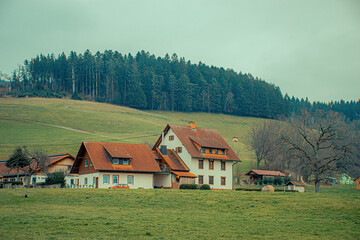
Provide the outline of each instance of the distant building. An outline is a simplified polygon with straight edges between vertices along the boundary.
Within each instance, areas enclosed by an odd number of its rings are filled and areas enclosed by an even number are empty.
[[[305,188],[306,184],[302,182],[296,181],[288,181],[290,182],[286,183],[286,186],[288,186],[288,189],[291,190],[296,190],[300,192],[305,192]]]
[[[47,155],[49,159],[47,166],[47,170],[49,173],[56,172],[64,172],[65,176],[66,184],[76,184],[77,176],[75,175],[70,175],[70,170],[73,164],[75,157],[68,153],[59,153],[57,154],[53,154]],[[7,160],[0,160],[0,174],[4,177],[0,181],[7,182],[17,181],[17,174],[18,174],[16,169],[11,169],[7,168],[5,164],[6,164]],[[35,175],[28,177],[24,171],[20,170],[19,173],[19,180],[23,182],[26,185],[30,179],[30,184],[42,183],[46,181],[47,175],[43,172],[39,172]]]
[[[257,181],[259,180],[263,180],[265,176],[266,177],[277,177],[275,176],[281,177],[285,177],[286,175],[279,171],[275,171],[261,170],[252,170],[247,173],[244,175],[250,176],[250,183],[253,184]]]
[[[356,190],[360,190],[360,176],[358,177],[354,180],[356,188]]]

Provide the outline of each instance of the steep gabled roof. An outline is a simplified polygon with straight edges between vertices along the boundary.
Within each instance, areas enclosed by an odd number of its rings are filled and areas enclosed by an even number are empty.
[[[274,176],[280,176],[282,177],[287,176],[279,171],[275,171],[261,170],[252,170],[245,174],[246,175],[257,175]]]
[[[100,171],[112,171],[135,172],[161,172],[159,167],[155,160],[155,156],[145,144],[135,144],[119,143],[97,142],[83,142],[80,148],[70,173],[78,173],[80,164],[83,159],[85,152],[87,152],[89,156],[95,170]],[[118,165],[112,164],[111,157],[112,153],[115,157],[126,158],[131,158],[130,165]],[[107,152],[110,151],[111,153]]]
[[[181,142],[193,158],[206,158],[226,160],[237,161],[241,161],[219,133],[217,130],[197,127],[194,131],[190,126],[185,126],[173,124],[168,124],[163,131],[165,136],[171,128]],[[227,155],[203,154],[196,146],[196,144],[202,147],[214,148],[219,149],[223,149],[227,150]],[[154,146],[153,149],[154,150],[159,147],[162,139],[162,135],[161,134]]]
[[[155,151],[166,163],[171,169],[173,171],[190,171],[188,167],[186,165],[174,150],[170,149],[167,149],[166,154],[168,155],[162,155],[158,148]]]

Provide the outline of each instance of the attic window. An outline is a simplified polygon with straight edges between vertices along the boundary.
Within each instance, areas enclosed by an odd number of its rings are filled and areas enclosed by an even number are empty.
[[[181,153],[182,151],[182,147],[177,147],[176,150],[177,153]]]
[[[170,135],[169,137],[169,141],[173,141],[174,139],[174,135]]]

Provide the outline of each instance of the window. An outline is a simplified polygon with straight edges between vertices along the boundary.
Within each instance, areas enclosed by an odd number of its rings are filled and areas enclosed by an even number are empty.
[[[209,184],[212,185],[214,184],[214,176],[209,176]]]
[[[212,170],[214,169],[214,161],[213,160],[209,160],[209,169]]]
[[[203,146],[201,149],[202,154],[203,153],[205,153],[205,148]]]
[[[215,149],[215,154],[218,154],[218,149]]]
[[[89,166],[88,165],[88,160],[86,158],[85,163],[85,167]]]
[[[103,175],[103,183],[105,184],[109,184],[109,175]]]
[[[213,150],[215,149],[209,149],[209,153],[211,154],[215,152]]]
[[[67,166],[68,171],[70,171],[72,166]]]
[[[114,158],[113,160],[113,164],[117,164],[118,166],[119,162],[119,159],[118,158]]]
[[[199,166],[199,169],[203,169],[203,160],[199,160],[198,166],[199,164],[198,168]]]
[[[113,178],[113,184],[118,184],[118,175],[114,175]]]
[[[223,161],[221,161],[221,170],[226,170],[226,163]]]
[[[176,150],[177,153],[182,153],[182,147],[177,147]]]
[[[132,175],[128,175],[127,177],[128,185],[133,185],[134,183],[134,176]]]
[[[170,135],[169,137],[169,141],[173,141],[174,139],[174,135]]]
[[[93,166],[91,159],[90,161],[90,166]]]
[[[84,185],[87,185],[88,183],[88,179],[86,177],[84,180]]]
[[[221,177],[221,185],[226,185],[226,177]]]
[[[123,165],[129,165],[129,160],[128,159],[124,159],[122,162]]]
[[[203,184],[203,176],[201,175],[199,175],[198,180],[199,184]]]

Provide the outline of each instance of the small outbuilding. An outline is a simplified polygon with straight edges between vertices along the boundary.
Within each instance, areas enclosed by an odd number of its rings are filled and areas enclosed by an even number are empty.
[[[358,177],[354,180],[356,188],[356,190],[360,190],[360,176]]]
[[[279,171],[260,170],[259,170],[252,170],[247,173],[244,175],[250,176],[250,183],[253,184],[256,182],[254,181],[263,180],[264,178],[265,177],[282,177],[282,178],[286,176],[286,175]]]
[[[290,181],[285,185],[288,186],[288,190],[297,190],[299,192],[305,192],[305,188],[306,184],[303,182],[295,181]]]

